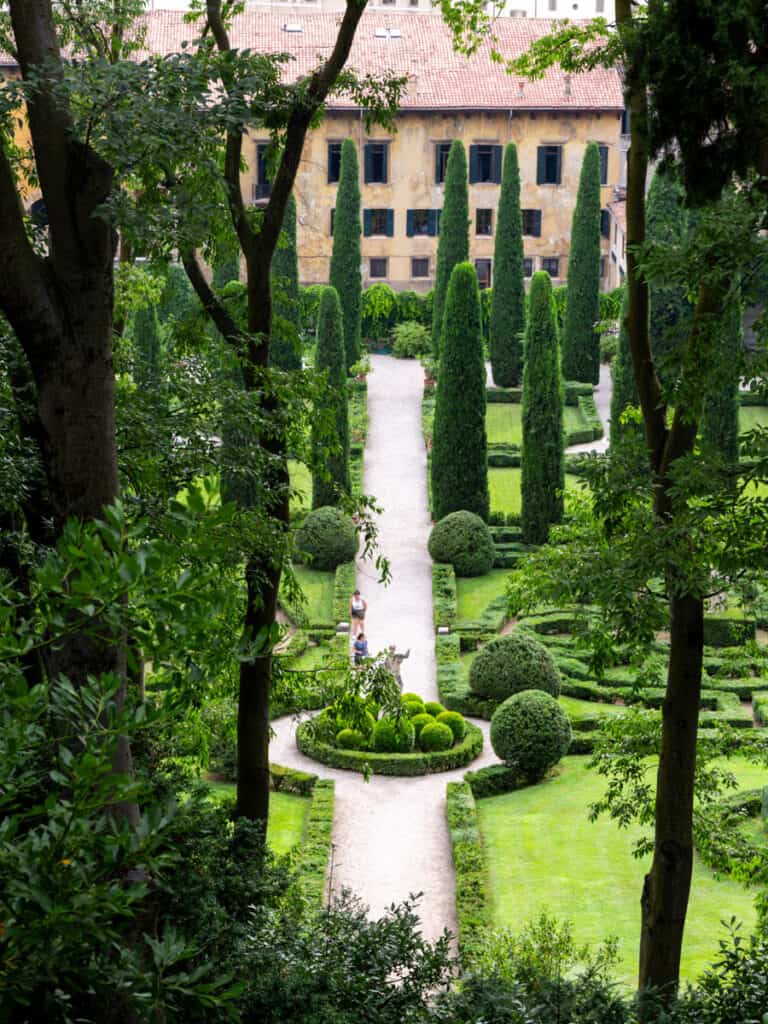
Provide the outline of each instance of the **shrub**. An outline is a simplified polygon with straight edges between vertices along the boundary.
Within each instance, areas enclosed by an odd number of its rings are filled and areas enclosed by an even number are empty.
[[[620,313],[620,324],[616,355],[613,360],[611,369],[613,390],[612,389],[610,412],[610,436],[612,445],[633,428],[629,424],[621,422],[621,416],[627,407],[640,405],[635,379],[626,320],[628,309],[628,299],[625,291]],[[634,426],[635,432],[640,432],[639,426]]]
[[[393,341],[393,355],[398,358],[416,358],[428,354],[431,350],[431,341],[429,331],[422,324],[412,321],[396,324],[392,331]]]
[[[493,379],[497,386],[510,387],[520,384],[523,361],[522,338],[525,327],[525,295],[523,265],[522,217],[520,207],[520,180],[516,145],[509,142],[505,148],[502,180],[494,249],[494,282],[491,303],[489,345]]]
[[[433,528],[429,537],[428,550],[434,561],[452,565],[457,576],[468,577],[485,575],[493,566],[495,551],[492,536],[487,526],[480,517],[472,512],[461,510],[449,514],[439,521]]]
[[[433,293],[432,326],[432,348],[435,358],[439,358],[444,324],[444,312],[450,279],[455,266],[469,259],[469,213],[466,152],[462,141],[457,139],[452,142],[446,167],[444,190],[444,201],[438,241],[436,275]]]
[[[463,739],[466,733],[466,723],[463,716],[460,713],[452,711],[446,711],[439,714],[436,718],[437,724],[442,724],[448,726],[452,733],[455,741],[459,742]]]
[[[431,724],[436,720],[429,714],[425,712],[416,715],[410,720],[414,728],[416,741],[418,742],[421,730],[426,726]]]
[[[432,312],[431,291],[423,294],[410,290],[405,290],[397,293],[397,302],[398,306],[397,315],[398,323],[404,323],[408,321],[413,321],[429,329],[431,325]]]
[[[490,737],[493,750],[501,760],[513,766],[531,780],[539,779],[566,754],[571,741],[571,729],[567,716],[553,696],[539,690],[525,690],[511,696],[498,707],[491,720]]]
[[[319,461],[327,471],[327,477],[315,471],[312,480],[312,506],[316,509],[336,503],[340,494],[350,494],[349,450],[350,438],[342,310],[337,292],[329,286],[323,292],[320,304],[315,369],[327,373],[327,385],[315,402],[315,412],[326,412],[332,419],[331,433],[320,433],[316,428],[317,417],[313,421],[312,442]],[[324,459],[320,454],[325,445],[331,447]]]
[[[423,699],[420,695],[413,692],[406,692],[401,695],[401,699],[405,702],[406,701],[421,701],[423,704]]]
[[[544,645],[533,636],[520,629],[511,634],[493,639],[482,648],[470,667],[469,684],[472,691],[485,697],[502,701],[521,691],[528,690],[541,690],[555,697],[560,693],[560,673],[550,653]]]
[[[324,570],[334,570],[338,565],[355,558],[358,546],[357,532],[353,521],[339,510],[331,507],[323,507],[308,513],[302,525],[296,533],[296,543],[300,552],[309,556],[313,568]]]
[[[343,319],[343,335],[347,371],[360,359],[362,277],[361,279],[361,233],[359,173],[357,151],[351,139],[347,139],[342,143],[339,181],[337,191],[334,219],[334,237],[329,272],[329,284],[336,289],[342,305]]]
[[[409,699],[411,700],[403,701],[403,706],[411,719],[417,715],[425,713],[425,707],[423,701],[419,699],[420,700]]]
[[[442,713],[446,711],[446,709],[441,703],[433,701],[425,702],[425,710],[427,714],[435,718]]]
[[[448,725],[435,721],[422,727],[419,738],[419,744],[422,750],[426,752],[448,750],[453,746],[454,740],[454,734]]]
[[[301,321],[302,329],[310,334],[314,334],[316,330],[321,296],[325,286],[320,284],[305,286],[299,288],[299,295],[301,314]]]
[[[487,520],[489,511],[489,497],[487,471],[487,443],[485,426],[486,376],[480,321],[480,303],[476,272],[473,264],[467,262],[456,265],[451,276],[445,306],[445,320],[442,335],[434,419],[431,467],[432,509],[435,520],[457,510],[468,510]]]
[[[350,728],[345,728],[338,733],[335,739],[335,745],[343,749],[356,750],[363,750],[366,745],[366,740],[362,732],[358,730]]]
[[[396,321],[398,307],[396,294],[388,284],[382,282],[369,286],[362,294],[361,308],[363,336],[368,340],[383,342],[388,340],[393,327]]]
[[[372,737],[372,744],[374,751],[382,753],[407,753],[413,750],[415,739],[415,730],[410,720],[404,715],[397,719],[386,717],[379,720],[374,727]]]

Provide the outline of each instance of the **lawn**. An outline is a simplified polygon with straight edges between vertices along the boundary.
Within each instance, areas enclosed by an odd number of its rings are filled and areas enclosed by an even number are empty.
[[[288,465],[289,471],[290,485],[293,492],[290,502],[290,510],[292,515],[308,512],[311,506],[312,484],[311,473],[305,464],[290,459]]]
[[[305,597],[305,604],[301,605],[301,610],[310,623],[329,622],[333,617],[334,585],[335,573],[317,570],[304,566],[298,565],[293,567],[295,575]]]
[[[464,578],[457,578],[456,582],[457,598],[457,617],[459,621],[471,621],[476,620],[493,600],[505,592],[506,582],[509,573],[509,569],[496,569],[480,577]]]
[[[611,716],[620,715],[626,712],[626,707],[619,705],[584,700],[561,695],[558,699],[561,706],[571,720],[576,721],[583,718],[592,718],[596,715]]]
[[[762,406],[741,406],[739,414],[739,430],[743,432],[759,427],[768,427],[768,407]]]
[[[486,425],[487,443],[492,444],[499,444],[503,443],[519,447],[522,445],[522,406],[518,403],[488,403],[486,409]],[[586,422],[577,406],[564,406],[564,428],[567,436],[571,431],[580,431],[585,429]]]
[[[521,511],[521,498],[520,489],[521,469],[516,467],[508,468],[489,467],[488,474],[491,512],[502,512],[506,515],[512,515],[519,516]],[[565,474],[566,491],[577,486],[579,482],[579,478],[570,474]]]
[[[594,943],[613,933],[619,940],[619,980],[631,985],[635,981],[640,922],[640,892],[648,861],[632,858],[631,845],[638,829],[622,830],[606,818],[589,823],[587,806],[603,793],[605,782],[587,767],[587,757],[567,757],[559,774],[542,784],[478,802],[480,826],[485,848],[492,919],[496,925],[518,928],[545,907],[559,917],[572,919],[577,941]],[[681,974],[692,981],[715,956],[723,930],[720,922],[736,915],[747,931],[755,925],[754,894],[732,880],[719,880],[696,858]],[[752,787],[766,780],[766,771],[740,764],[738,774],[742,786]]]
[[[301,842],[305,829],[310,803],[308,798],[296,795],[273,792],[270,796],[270,808],[267,837],[270,848],[278,855],[283,855]],[[235,783],[209,783],[212,798],[219,800],[235,796]]]

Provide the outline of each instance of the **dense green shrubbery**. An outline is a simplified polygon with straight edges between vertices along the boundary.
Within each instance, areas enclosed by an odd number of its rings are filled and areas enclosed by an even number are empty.
[[[414,716],[425,713],[425,707],[424,703],[421,699],[412,697],[407,700],[403,699],[403,705],[410,718],[416,717]]]
[[[393,355],[398,358],[418,358],[429,353],[431,349],[431,341],[430,334],[427,328],[421,324],[413,321],[395,324],[392,330],[393,346]]]
[[[454,741],[458,742],[462,740],[466,733],[466,722],[464,718],[460,713],[452,711],[445,711],[436,716],[436,720],[438,724],[446,725],[452,732]]]
[[[512,633],[492,640],[482,647],[470,667],[469,684],[472,691],[484,697],[501,701],[523,690],[541,690],[555,697],[560,693],[560,673],[550,652],[537,638],[523,630],[519,629]]]
[[[314,334],[316,329],[319,310],[320,300],[325,285],[316,284],[299,288],[299,295],[301,315],[301,325],[303,330],[309,334]]]
[[[335,744],[342,749],[357,750],[364,750],[367,742],[366,738],[361,731],[349,728],[344,728],[338,732],[335,738]]]
[[[493,566],[495,551],[492,536],[487,526],[479,516],[471,512],[462,510],[451,513],[436,523],[431,532],[428,543],[428,550],[434,561],[452,565],[457,576],[467,577],[485,575]]]
[[[411,722],[415,731],[416,741],[418,741],[421,731],[424,727],[431,724],[435,721],[434,717],[425,711],[412,717]]]
[[[494,751],[501,760],[519,770],[523,775],[532,780],[539,779],[567,753],[571,738],[571,730],[568,718],[554,697],[540,690],[524,690],[506,699],[497,709],[492,717],[490,735]]]
[[[441,713],[445,712],[446,708],[441,703],[433,701],[429,701],[425,703],[426,713],[436,718]]]
[[[336,289],[329,287],[323,291],[320,303],[315,361],[316,370],[327,374],[327,385],[315,399],[314,410],[316,414],[325,413],[330,421],[330,429],[327,434],[320,430],[321,415],[313,416],[312,443],[318,463],[325,470],[322,475],[317,468],[312,475],[312,508],[317,509],[337,504],[339,497],[350,494],[350,470],[349,461],[350,435],[342,308]]]
[[[405,714],[398,718],[388,717],[381,718],[374,727],[372,735],[372,747],[374,751],[381,753],[408,753],[414,748],[415,738],[415,730],[410,720]]]
[[[430,724],[426,725],[421,729],[419,737],[419,746],[426,752],[448,750],[453,746],[454,740],[454,734],[448,725],[440,723],[435,720]]]
[[[517,385],[521,382],[523,362],[523,335],[525,327],[525,293],[523,267],[524,252],[522,234],[522,219],[520,205],[520,180],[516,145],[508,142],[504,154],[503,173],[497,222],[494,253],[494,283],[491,301],[489,340],[490,359],[494,383],[502,388]]]
[[[362,334],[365,340],[381,343],[386,343],[397,320],[398,310],[398,304],[397,295],[389,285],[382,281],[367,288],[362,294],[361,306],[362,328]]]
[[[360,359],[361,323],[361,233],[359,173],[357,152],[354,142],[346,138],[342,144],[339,181],[338,185],[334,218],[334,237],[329,272],[329,285],[335,288],[339,296],[343,314],[343,335],[347,371]]]
[[[358,542],[356,528],[351,519],[336,508],[324,507],[309,512],[296,534],[296,544],[300,553],[309,556],[311,567],[322,570],[334,570],[338,565],[353,560],[357,554]]]

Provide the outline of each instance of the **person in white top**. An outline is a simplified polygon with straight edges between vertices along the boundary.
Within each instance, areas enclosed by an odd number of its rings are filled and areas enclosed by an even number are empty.
[[[367,603],[361,595],[359,590],[356,589],[352,596],[350,606],[350,630],[353,640],[362,633],[364,633],[365,625],[365,616],[367,608]]]

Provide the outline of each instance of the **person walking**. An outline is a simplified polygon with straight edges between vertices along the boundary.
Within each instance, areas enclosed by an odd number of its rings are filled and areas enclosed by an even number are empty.
[[[350,608],[350,629],[353,639],[359,635],[364,634],[365,624],[365,617],[367,609],[367,603],[361,595],[359,590],[355,589],[351,599]]]

